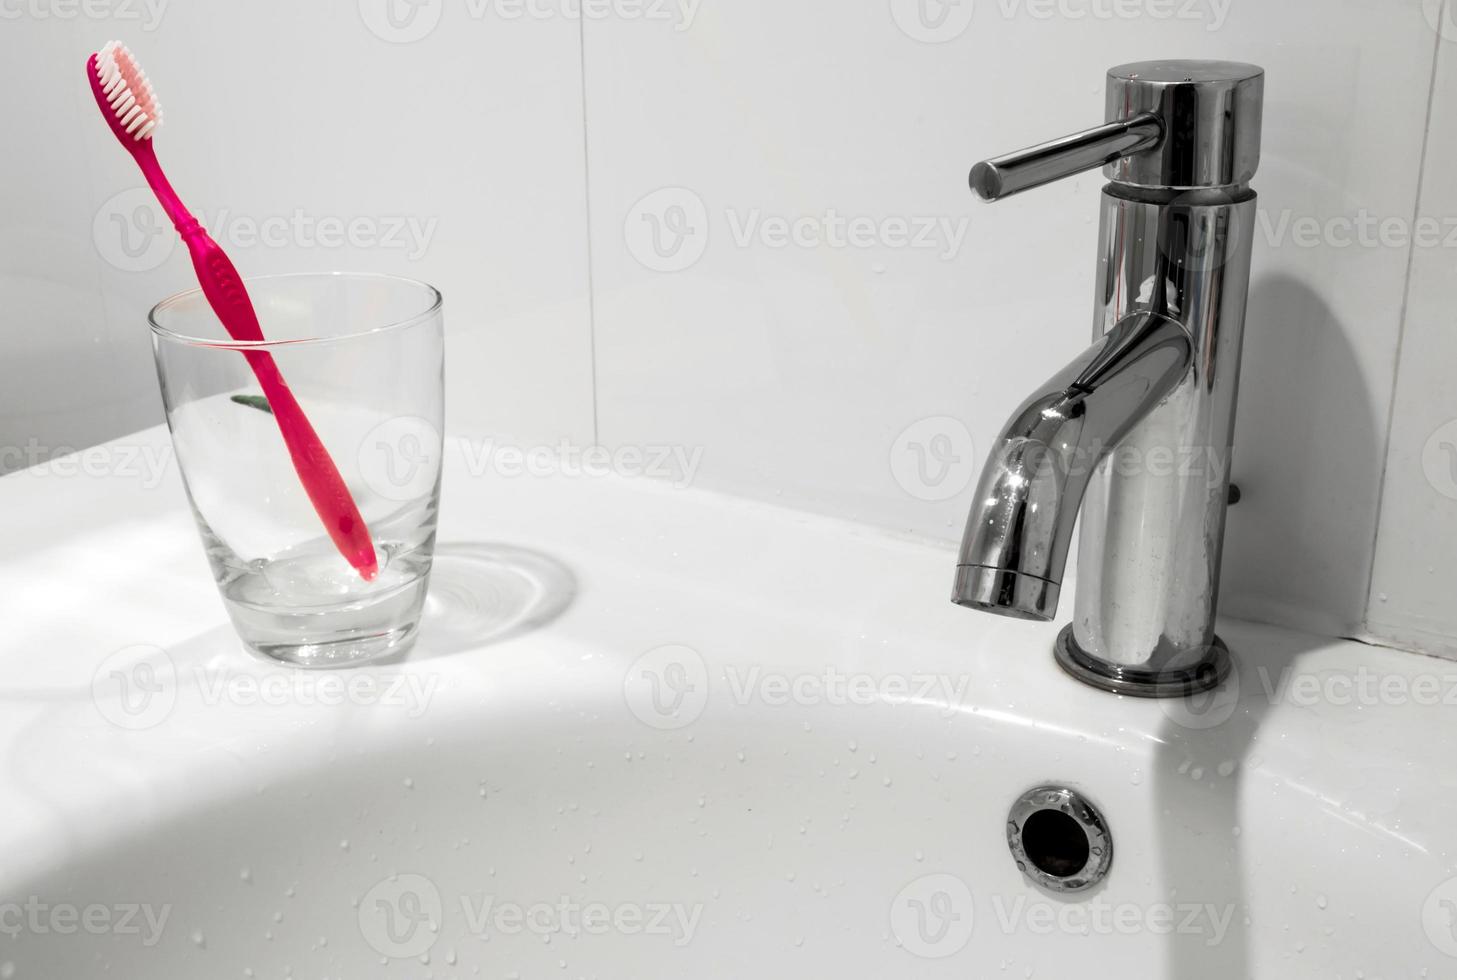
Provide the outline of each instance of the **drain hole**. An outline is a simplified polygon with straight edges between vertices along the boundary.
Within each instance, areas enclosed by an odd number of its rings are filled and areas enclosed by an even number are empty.
[[[1043,785],[1028,791],[1015,801],[1008,815],[1006,827],[1008,845],[1017,866],[1034,884],[1052,892],[1075,893],[1094,887],[1108,875],[1113,856],[1113,843],[1107,826],[1098,810],[1076,791],[1067,786]]]
[[[1041,810],[1029,815],[1022,829],[1022,842],[1029,861],[1037,868],[1047,874],[1060,878],[1070,877],[1081,871],[1087,864],[1090,853],[1090,844],[1086,833],[1080,824],[1069,815],[1057,810]]]

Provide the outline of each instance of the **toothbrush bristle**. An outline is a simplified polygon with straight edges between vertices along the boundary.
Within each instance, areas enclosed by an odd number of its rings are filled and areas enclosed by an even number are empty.
[[[162,110],[150,82],[126,46],[117,41],[110,41],[96,55],[97,77],[115,120],[122,130],[137,140],[150,139],[162,121]]]

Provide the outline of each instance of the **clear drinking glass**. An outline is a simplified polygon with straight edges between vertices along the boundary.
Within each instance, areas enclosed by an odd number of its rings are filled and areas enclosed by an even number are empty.
[[[230,617],[246,646],[266,656],[308,668],[351,665],[401,654],[413,643],[428,585],[438,514],[443,432],[443,323],[441,294],[428,284],[399,278],[358,274],[302,274],[245,279],[266,342],[232,341],[199,289],[179,293],[159,303],[149,315],[159,378],[175,452],[209,562]],[[267,351],[331,457],[371,532],[380,569],[369,582],[339,553],[307,495],[245,351]]]

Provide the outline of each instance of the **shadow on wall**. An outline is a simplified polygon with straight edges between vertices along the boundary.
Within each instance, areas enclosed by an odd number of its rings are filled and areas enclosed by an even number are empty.
[[[1220,612],[1341,637],[1355,634],[1364,620],[1383,460],[1383,444],[1372,409],[1370,394],[1347,334],[1360,325],[1344,325],[1323,299],[1306,284],[1287,276],[1262,278],[1252,286],[1248,310],[1232,472],[1243,493],[1243,501],[1230,511],[1226,534]]]
[[[8,321],[16,326],[13,334],[8,333],[4,365],[4,384],[0,386],[0,476],[161,422],[164,418],[152,364],[144,301],[129,294],[119,299],[140,307],[143,315],[113,331],[106,303],[98,291],[75,282],[13,272],[0,274],[0,295],[5,297]]]

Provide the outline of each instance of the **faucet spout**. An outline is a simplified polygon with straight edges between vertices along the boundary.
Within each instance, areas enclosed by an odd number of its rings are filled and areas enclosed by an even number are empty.
[[[1127,315],[1092,346],[1024,402],[1000,434],[983,472],[963,537],[952,599],[957,604],[1016,618],[1046,621],[1054,618],[1076,518],[1094,470],[1129,431],[1174,390],[1191,369],[1195,353],[1189,332],[1178,322],[1155,312],[1143,311]]]

